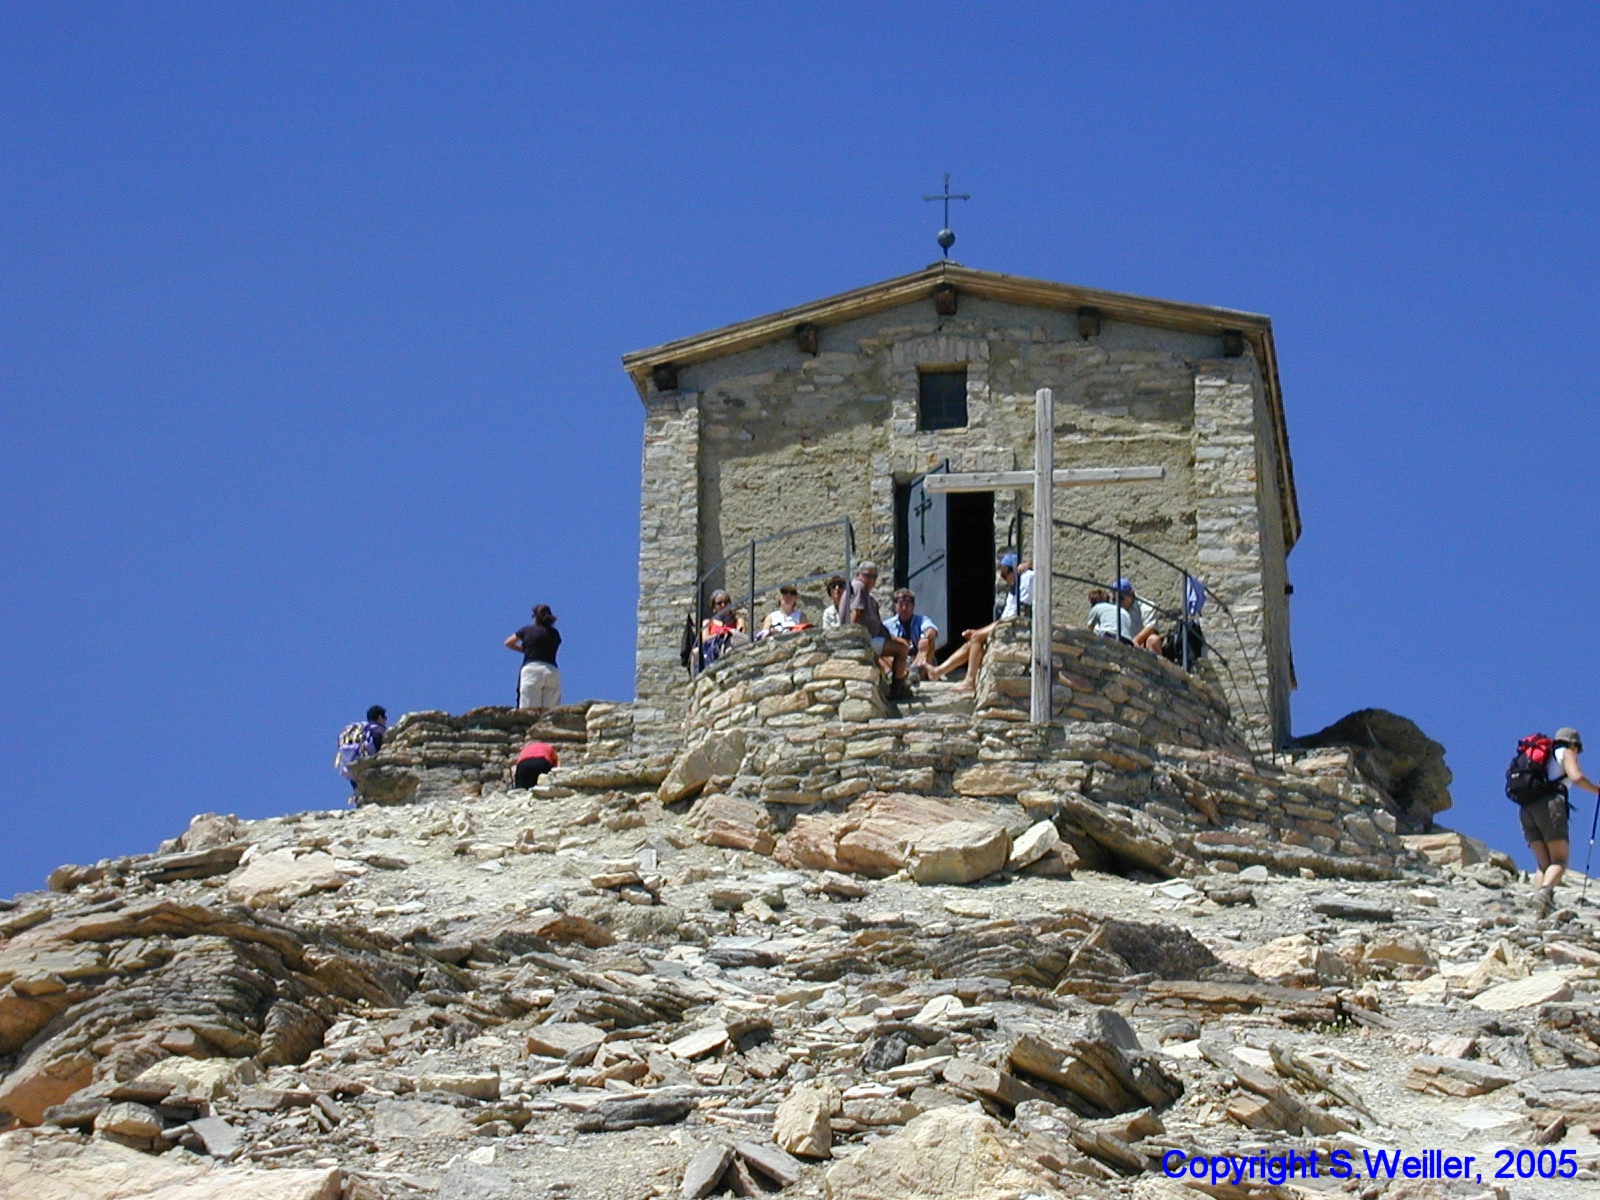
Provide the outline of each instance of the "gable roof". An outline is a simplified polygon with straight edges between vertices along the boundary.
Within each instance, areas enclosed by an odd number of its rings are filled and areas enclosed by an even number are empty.
[[[1175,331],[1215,335],[1236,331],[1250,344],[1261,372],[1274,435],[1286,549],[1295,545],[1301,529],[1270,318],[1240,311],[1137,296],[972,269],[943,260],[920,271],[624,355],[621,360],[643,400],[648,396],[653,369],[669,364],[680,367],[713,360],[792,337],[799,325],[830,326],[929,298],[940,285],[953,285],[959,294],[1037,308],[1074,311],[1081,307],[1097,308],[1105,318]]]

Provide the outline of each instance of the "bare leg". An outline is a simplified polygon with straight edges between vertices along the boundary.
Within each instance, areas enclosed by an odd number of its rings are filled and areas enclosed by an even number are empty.
[[[928,677],[932,680],[942,679],[945,675],[965,664],[970,656],[972,643],[968,641],[953,650],[943,663],[929,668]]]
[[[1551,861],[1548,846],[1542,841],[1531,841],[1527,844],[1535,859],[1536,867],[1533,881],[1536,887],[1542,886],[1544,869],[1549,866]]]
[[[960,693],[969,694],[975,693],[978,674],[981,670],[989,630],[975,631],[968,644],[969,652],[966,675],[962,682],[955,690]]]
[[[883,657],[891,661],[893,679],[903,680],[907,677],[908,669],[907,664],[908,660],[909,644],[902,639],[890,636],[885,638]]]
[[[1570,842],[1563,840],[1547,843],[1548,864],[1543,869],[1542,887],[1552,888],[1557,885],[1564,874],[1568,863]]]

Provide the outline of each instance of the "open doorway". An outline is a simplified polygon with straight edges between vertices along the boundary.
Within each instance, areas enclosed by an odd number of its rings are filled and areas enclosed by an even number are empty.
[[[922,487],[922,476],[896,488],[896,586],[909,587],[917,596],[917,609],[939,626],[941,655],[960,643],[962,630],[984,626],[994,619],[996,552],[994,526],[994,493],[930,493]]]

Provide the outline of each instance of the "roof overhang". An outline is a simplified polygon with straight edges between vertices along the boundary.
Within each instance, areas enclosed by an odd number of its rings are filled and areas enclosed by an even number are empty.
[[[795,336],[798,327],[835,325],[932,297],[936,288],[950,284],[958,294],[1025,306],[1074,311],[1085,306],[1099,310],[1103,318],[1183,332],[1216,335],[1237,331],[1250,344],[1263,378],[1275,441],[1286,550],[1299,539],[1300,522],[1270,318],[1257,314],[1092,289],[967,268],[956,263],[938,262],[920,271],[703,333],[623,355],[622,363],[643,399],[648,397],[653,370],[670,364],[679,368],[718,359]]]

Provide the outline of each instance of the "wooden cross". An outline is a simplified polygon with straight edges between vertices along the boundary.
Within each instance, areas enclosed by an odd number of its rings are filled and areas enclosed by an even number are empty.
[[[1051,723],[1051,686],[1053,675],[1051,648],[1053,553],[1053,488],[1095,485],[1164,478],[1164,466],[1058,469],[1054,467],[1053,390],[1046,388],[1036,391],[1035,465],[1032,471],[980,472],[926,475],[922,483],[927,493],[976,492],[1033,487],[1034,496],[1034,565],[1033,606],[1036,615],[1032,623],[1030,721],[1038,726]]]

